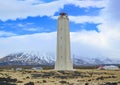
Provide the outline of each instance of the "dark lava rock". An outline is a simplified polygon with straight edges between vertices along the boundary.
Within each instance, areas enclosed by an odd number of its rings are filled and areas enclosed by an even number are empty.
[[[90,85],[87,83],[85,83],[85,85]]]
[[[0,78],[0,81],[5,82],[16,82],[18,80],[16,79],[12,79],[9,77],[5,78]]]
[[[55,78],[66,79],[67,79],[67,76],[55,76]]]
[[[104,80],[104,77],[102,76],[97,78],[95,79],[97,80]]]
[[[27,75],[26,79],[30,79],[29,75],[28,77]]]
[[[17,83],[23,83],[23,81],[17,81]]]
[[[16,84],[12,84],[8,82],[4,82],[0,81],[0,85],[18,85]]]
[[[99,84],[102,85],[119,85],[115,82],[112,83],[108,82],[104,84]]]
[[[41,77],[41,74],[32,74],[32,77],[36,78]]]
[[[25,84],[23,85],[34,85],[34,82],[30,82]]]
[[[43,83],[46,83],[48,81],[44,80],[43,79]]]
[[[68,83],[65,81],[58,81],[62,84]]]
[[[61,71],[63,70],[57,72],[60,72],[58,73],[65,74],[65,71]]]

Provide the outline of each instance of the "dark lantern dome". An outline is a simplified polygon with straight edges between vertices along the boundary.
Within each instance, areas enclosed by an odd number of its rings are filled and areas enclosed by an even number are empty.
[[[68,15],[64,12],[61,12],[60,14],[61,16],[66,15]]]

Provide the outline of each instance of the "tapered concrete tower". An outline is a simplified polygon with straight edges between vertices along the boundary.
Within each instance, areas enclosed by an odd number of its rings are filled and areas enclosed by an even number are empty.
[[[55,70],[73,70],[72,60],[71,59],[70,44],[70,39],[69,24],[69,19],[66,13],[60,13],[60,16],[58,18],[58,22],[57,37],[57,56],[55,64]]]

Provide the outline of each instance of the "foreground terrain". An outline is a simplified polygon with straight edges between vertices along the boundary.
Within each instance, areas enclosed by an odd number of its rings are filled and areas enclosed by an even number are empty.
[[[120,85],[120,70],[114,70],[116,71],[110,70],[105,70],[89,69],[78,69],[80,70],[68,71],[62,71],[46,70],[23,70],[19,71],[9,70],[0,70],[0,85]]]

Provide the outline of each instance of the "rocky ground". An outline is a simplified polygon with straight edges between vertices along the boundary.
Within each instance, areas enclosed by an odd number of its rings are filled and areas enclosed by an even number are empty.
[[[0,85],[120,85],[120,70],[104,70],[88,69],[78,69],[80,70],[68,71],[62,71],[46,70],[37,70],[39,71],[31,70],[14,71],[12,70],[0,70]]]

